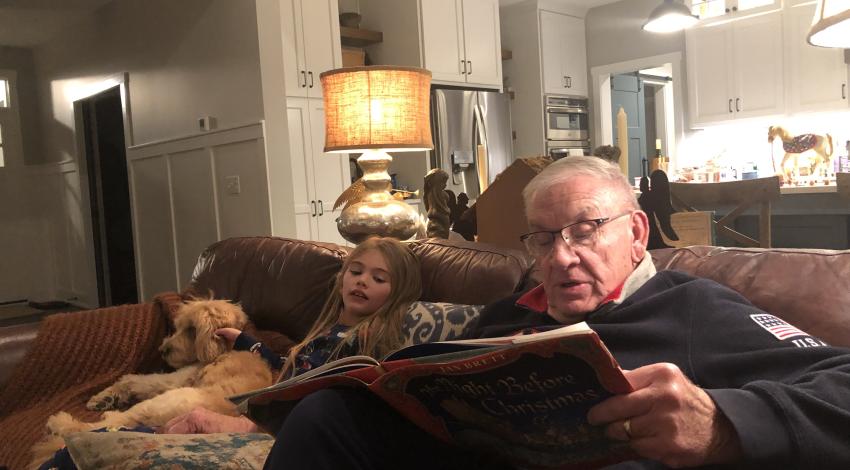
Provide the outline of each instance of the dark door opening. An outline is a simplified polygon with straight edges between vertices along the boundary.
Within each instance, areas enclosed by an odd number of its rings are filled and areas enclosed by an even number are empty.
[[[129,188],[124,135],[124,124],[120,90],[117,86],[80,101],[82,111],[88,185],[94,246],[98,299],[100,307],[138,302]]]

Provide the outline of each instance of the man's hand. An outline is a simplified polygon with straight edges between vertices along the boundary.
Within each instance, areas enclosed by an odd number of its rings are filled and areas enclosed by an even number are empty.
[[[164,434],[200,434],[217,433],[240,432],[257,432],[258,429],[252,421],[242,416],[237,417],[220,414],[201,407],[198,407],[190,412],[176,417],[172,419],[158,430],[157,433]]]
[[[679,368],[672,364],[654,364],[624,372],[635,390],[629,394],[614,396],[593,407],[587,415],[591,425],[606,425],[606,435],[613,439],[627,441],[638,454],[646,458],[656,460],[670,467],[684,467],[731,462],[741,458],[740,442],[731,422],[716,406],[708,394],[688,380]]]

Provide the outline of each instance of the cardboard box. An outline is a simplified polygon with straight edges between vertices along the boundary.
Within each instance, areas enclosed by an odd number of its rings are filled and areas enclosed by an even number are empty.
[[[478,241],[521,250],[525,249],[518,237],[527,232],[528,228],[523,206],[522,191],[531,179],[553,161],[547,157],[518,158],[501,173],[479,197],[475,203],[476,209]]]
[[[361,66],[365,65],[365,52],[363,49],[347,47],[342,47],[342,63],[343,67],[350,67]]]

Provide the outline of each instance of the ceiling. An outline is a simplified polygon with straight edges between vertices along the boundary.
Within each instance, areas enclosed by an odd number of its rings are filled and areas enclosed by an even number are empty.
[[[81,19],[98,8],[113,0],[0,0],[0,46],[22,47],[27,48],[36,46],[47,41],[55,35]],[[615,2],[621,0],[557,0],[569,6],[574,6],[587,9]],[[499,0],[500,5],[504,6],[518,3],[524,0]]]
[[[44,43],[56,34],[78,21],[86,15],[112,0],[0,0],[0,46],[31,47]]]

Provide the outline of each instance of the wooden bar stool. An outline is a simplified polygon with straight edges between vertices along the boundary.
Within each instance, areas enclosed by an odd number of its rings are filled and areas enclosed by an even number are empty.
[[[764,178],[716,183],[670,183],[671,198],[674,208],[681,211],[715,210],[720,207],[731,206],[732,210],[713,224],[717,235],[724,235],[747,247],[771,248],[771,203],[780,197],[780,182],[778,176]],[[759,235],[757,240],[734,230],[734,220],[755,204],[760,204],[759,221]]]
[[[836,178],[837,192],[840,198],[847,200],[850,200],[850,173],[836,173]]]

